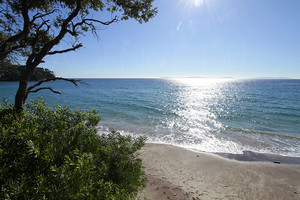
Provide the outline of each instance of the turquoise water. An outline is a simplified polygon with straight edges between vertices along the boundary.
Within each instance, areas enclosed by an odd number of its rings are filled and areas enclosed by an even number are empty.
[[[117,130],[124,134],[130,134],[135,136],[146,135],[149,142],[172,144],[206,152],[241,153],[245,151],[250,151],[300,157],[300,80],[247,80],[185,78],[187,79],[84,79],[85,84],[77,87],[65,82],[55,82],[48,85],[63,93],[60,95],[45,91],[39,93],[50,107],[57,104],[74,108],[78,107],[84,110],[94,107],[98,110],[102,119],[98,127],[99,133]],[[14,82],[0,82],[0,99],[6,97],[12,104],[18,83]],[[36,99],[38,95],[34,94],[28,98]]]

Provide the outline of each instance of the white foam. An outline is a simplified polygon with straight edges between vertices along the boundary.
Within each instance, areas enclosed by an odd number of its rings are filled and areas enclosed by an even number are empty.
[[[119,132],[123,135],[130,135],[134,137],[145,136],[147,137],[147,142],[152,143],[164,144],[168,144],[181,147],[192,150],[200,151],[202,152],[219,153],[241,154],[245,151],[251,151],[259,153],[276,154],[284,156],[300,157],[300,147],[294,147],[295,145],[290,146],[286,145],[285,148],[280,148],[277,146],[270,144],[263,146],[264,143],[262,139],[257,139],[256,143],[251,145],[246,138],[248,137],[252,137],[251,140],[255,142],[254,135],[243,136],[244,142],[236,138],[235,137],[235,141],[225,138],[217,136],[211,133],[208,133],[202,130],[196,129],[191,129],[183,134],[175,130],[159,127],[161,126],[152,127],[129,125],[127,124],[126,128],[129,130],[116,129],[115,131]],[[109,134],[113,130],[115,130],[110,127],[114,127],[115,123],[106,123],[106,125],[98,126],[98,134]]]

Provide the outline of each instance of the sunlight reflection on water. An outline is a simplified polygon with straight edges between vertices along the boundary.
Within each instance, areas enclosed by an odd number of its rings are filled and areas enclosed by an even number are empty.
[[[171,130],[169,134],[163,136],[163,141],[172,140],[171,142],[177,145],[186,146],[203,151],[209,149],[217,152],[220,151],[224,152],[224,150],[230,152],[241,153],[241,148],[234,142],[219,137],[217,138],[214,134],[224,129],[223,124],[216,120],[218,116],[213,112],[214,108],[218,107],[221,109],[218,104],[220,100],[223,96],[221,91],[225,85],[225,83],[232,81],[232,79],[214,79],[192,78],[184,78],[180,79],[172,79],[173,84],[179,85],[180,89],[174,96],[176,99],[176,106],[172,112],[176,113],[176,116],[172,120],[168,119],[164,122],[169,130]]]
[[[172,117],[168,116],[162,119],[163,126],[157,125],[157,132],[150,139],[156,142],[169,143],[202,151],[233,153],[239,153],[250,150],[265,153],[272,153],[280,152],[288,155],[299,156],[299,148],[294,148],[299,141],[298,140],[280,138],[281,143],[274,139],[279,136],[269,138],[270,132],[268,123],[263,124],[261,117],[266,118],[261,112],[262,107],[266,107],[268,103],[258,101],[262,94],[254,88],[254,95],[251,87],[244,87],[243,81],[238,81],[231,79],[184,78],[179,79],[173,79],[169,80],[172,85],[178,87],[178,90],[172,93],[167,92],[166,96],[171,96],[173,107],[166,107],[165,113],[175,113]]]

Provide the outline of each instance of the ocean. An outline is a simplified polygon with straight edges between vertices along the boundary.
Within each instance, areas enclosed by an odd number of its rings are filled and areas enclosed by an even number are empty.
[[[30,94],[29,99],[37,99],[40,94],[49,106],[53,106],[57,104],[75,109],[87,110],[93,108],[97,109],[101,117],[101,121],[98,126],[99,135],[114,130],[134,136],[147,136],[149,142],[170,144],[202,152],[241,154],[248,151],[259,153],[296,157],[300,157],[300,80],[287,79],[283,80],[247,80],[225,79],[191,78],[177,78],[172,79],[82,79],[85,83],[77,87],[67,82],[59,81],[47,84],[63,94],[55,94],[48,91],[42,91],[37,94]],[[6,98],[12,104],[18,86],[18,82],[0,82],[0,99]]]

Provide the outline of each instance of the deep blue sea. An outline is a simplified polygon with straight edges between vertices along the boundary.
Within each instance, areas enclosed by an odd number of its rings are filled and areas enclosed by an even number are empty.
[[[72,109],[78,108],[85,110],[96,107],[102,119],[98,126],[99,134],[115,130],[119,131],[123,134],[130,134],[134,136],[144,135],[148,137],[148,142],[163,143],[171,144],[205,152],[216,152],[237,154],[247,151],[276,154],[288,156],[300,157],[300,80],[244,80],[222,79],[190,78],[180,79],[83,79],[85,83],[77,87],[67,82],[61,82],[47,83],[53,88],[60,91],[61,95],[45,91],[40,92],[49,107],[57,104],[68,106]],[[0,99],[6,98],[12,103],[18,86],[18,82],[0,82]],[[37,94],[29,95],[29,99],[37,99]]]

